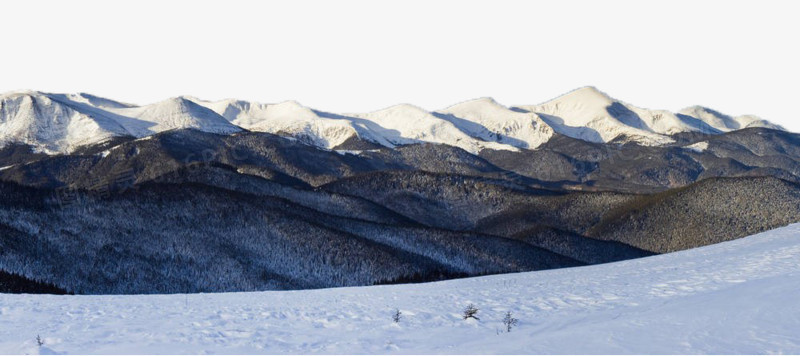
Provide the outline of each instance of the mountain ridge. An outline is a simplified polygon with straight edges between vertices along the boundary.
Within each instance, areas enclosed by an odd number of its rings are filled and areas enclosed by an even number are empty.
[[[592,86],[585,86],[536,105],[505,106],[488,97],[469,100],[433,112],[410,104],[400,104],[365,113],[335,114],[310,108],[294,101],[266,104],[233,99],[207,101],[189,96],[179,96],[152,104],[137,106],[85,93],[71,94],[58,94],[33,91],[20,91],[0,94],[0,147],[13,143],[30,145],[46,154],[71,153],[81,146],[99,143],[117,137],[145,137],[168,130],[191,128],[213,133],[230,134],[244,130],[264,132],[296,138],[307,144],[324,149],[333,149],[353,139],[357,139],[390,148],[415,143],[434,143],[459,147],[475,155],[486,149],[516,151],[520,149],[536,149],[557,134],[595,143],[633,143],[645,146],[666,146],[676,144],[675,135],[685,133],[718,134],[756,127],[784,130],[781,126],[752,115],[731,116],[700,106],[692,106],[675,113],[665,110],[643,109],[616,99]]]

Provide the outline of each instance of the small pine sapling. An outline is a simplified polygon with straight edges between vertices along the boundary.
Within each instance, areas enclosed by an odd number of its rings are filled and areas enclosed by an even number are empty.
[[[512,329],[512,327],[517,325],[518,321],[518,319],[514,318],[511,312],[509,312],[511,311],[507,312],[503,320],[503,324],[504,324],[506,328],[506,332],[510,332]]]
[[[400,310],[398,309],[396,309],[396,310],[392,317],[394,323],[399,323],[402,314]]]

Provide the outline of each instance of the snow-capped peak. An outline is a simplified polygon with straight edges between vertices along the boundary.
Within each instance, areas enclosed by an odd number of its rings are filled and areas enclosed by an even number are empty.
[[[19,143],[31,145],[37,150],[48,153],[58,153],[69,152],[81,146],[99,143],[116,136],[131,135],[120,124],[105,117],[79,111],[74,108],[52,99],[45,94],[33,91],[7,93],[0,97],[0,146],[10,143]]]
[[[587,86],[569,92],[558,97],[536,106],[537,110],[541,111],[546,114],[560,117],[564,120],[563,124],[574,127],[585,126],[596,119],[608,116],[607,108],[613,105],[616,101],[606,94],[591,86]]]
[[[143,137],[167,130],[183,128],[193,128],[205,131],[226,134],[242,130],[210,110],[182,97],[169,99],[152,105],[138,107],[84,93],[78,94],[54,94],[31,91],[21,91],[3,94],[0,98],[0,146],[12,143],[30,144],[37,150],[49,153],[69,153],[82,146],[103,142],[112,138],[126,136]]]
[[[493,98],[485,97],[456,104],[440,111],[438,116],[449,121],[466,133],[486,141],[491,141],[529,149],[535,148],[548,141],[554,132],[536,113],[514,111],[498,103]]]
[[[520,106],[521,109],[539,114],[543,120],[557,132],[569,136],[593,142],[608,142],[616,140],[631,141],[646,145],[664,145],[675,141],[668,136],[683,132],[699,132],[709,134],[715,134],[750,127],[762,127],[783,130],[780,126],[772,124],[765,120],[752,116],[742,116],[734,118],[703,107],[693,107],[685,109],[677,114],[664,110],[652,110],[637,107],[615,99],[594,87],[589,86],[578,89],[541,104],[529,106]]]
[[[234,100],[225,100],[214,102],[210,102],[198,100],[197,102],[221,115],[231,122],[250,131],[265,132],[295,137],[308,144],[328,149],[332,149],[353,137],[361,137],[381,144],[381,140],[363,128],[346,119],[329,117],[323,118],[315,111],[295,101],[291,100],[273,104],[265,104]]]
[[[232,121],[236,124],[249,129],[255,130],[268,128],[272,125],[276,124],[290,126],[296,123],[306,123],[320,120],[320,117],[309,108],[302,105],[296,101],[290,100],[278,103],[265,105],[239,102],[239,112]],[[227,115],[231,115],[230,105],[229,107]]]
[[[592,86],[580,88],[538,105],[530,106],[519,106],[524,110],[536,113],[557,132],[569,136],[593,142],[608,142],[616,140],[631,141],[646,145],[661,145],[675,142],[664,133],[658,132],[651,127],[652,118],[659,115],[652,115],[646,110],[636,108],[616,100]]]
[[[168,130],[186,128],[192,128],[208,132],[227,134],[241,131],[241,128],[237,127],[215,112],[184,97],[175,97],[150,105],[139,107],[107,109],[108,111],[133,120],[126,120],[126,128],[137,137],[141,137]]]
[[[451,122],[421,108],[410,104],[399,104],[381,110],[362,114],[353,114],[352,116],[367,120],[372,124],[370,130],[395,145],[399,145],[426,142],[445,144],[458,147],[472,153],[477,153],[486,148],[501,150],[517,150],[514,146],[501,143],[482,140],[469,135]]]
[[[754,115],[744,115],[736,117],[732,117],[702,106],[693,106],[681,110],[678,116],[684,116],[691,119],[699,120],[698,123],[712,133],[724,132],[728,132],[741,129],[753,127],[760,127],[781,130],[785,129],[779,125],[775,125]]]
[[[550,100],[550,102],[559,102],[580,103],[584,106],[590,108],[598,106],[607,106],[612,104],[617,101],[608,95],[593,86],[585,86],[580,88],[573,90],[554,99]]]

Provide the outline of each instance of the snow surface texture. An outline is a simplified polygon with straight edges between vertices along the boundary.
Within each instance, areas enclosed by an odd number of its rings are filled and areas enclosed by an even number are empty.
[[[735,354],[800,353],[800,263],[800,223],[741,239],[691,250],[604,265],[482,277],[423,284],[362,287],[299,291],[181,295],[87,296],[0,295],[0,353],[215,353],[238,354],[374,353],[431,354],[448,353],[559,354]],[[520,321],[510,332],[504,332],[502,320],[508,310]],[[478,307],[478,320],[464,320],[461,313],[470,302]],[[398,324],[392,321],[396,308],[402,312]],[[45,343],[37,346],[37,334]]]
[[[85,94],[53,94],[38,92],[13,92],[0,95],[0,147],[10,143],[28,144],[45,153],[69,153],[82,146],[104,142],[114,137],[131,136],[140,138],[171,129],[192,128],[212,133],[230,134],[244,129],[287,136],[320,148],[332,149],[355,137],[387,147],[424,142],[452,145],[476,154],[486,148],[501,150],[534,149],[547,141],[556,133],[593,142],[634,142],[644,145],[663,145],[675,142],[669,135],[684,132],[717,134],[750,127],[782,128],[754,116],[731,117],[704,107],[690,107],[676,114],[663,110],[642,109],[614,99],[593,87],[583,87],[542,104],[506,107],[489,98],[475,99],[433,113],[407,103],[368,113],[341,115],[311,109],[293,101],[271,104],[263,104],[238,100],[206,101],[190,97],[179,97],[144,106],[136,106]]]

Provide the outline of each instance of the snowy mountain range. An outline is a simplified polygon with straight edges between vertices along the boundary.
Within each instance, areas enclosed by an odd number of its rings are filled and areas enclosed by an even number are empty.
[[[613,98],[593,87],[584,87],[538,105],[505,106],[490,98],[475,99],[433,112],[408,104],[402,104],[369,113],[337,114],[312,109],[293,101],[271,104],[265,104],[236,100],[206,101],[191,97],[178,97],[143,106],[127,104],[87,94],[55,94],[32,91],[12,92],[0,95],[0,147],[13,143],[28,144],[38,151],[50,154],[70,153],[83,146],[101,143],[116,137],[144,137],[172,129],[192,128],[211,133],[230,134],[246,130],[289,136],[316,147],[332,149],[354,138],[387,147],[427,142],[459,147],[471,153],[477,153],[485,149],[516,151],[523,149],[535,149],[558,134],[591,142],[632,142],[645,146],[661,146],[673,143],[672,135],[689,132],[718,134],[751,127],[760,127],[783,130],[780,126],[751,115],[732,117],[707,108],[696,106],[674,113],[664,110],[642,109]]]

